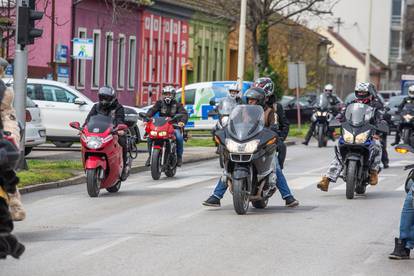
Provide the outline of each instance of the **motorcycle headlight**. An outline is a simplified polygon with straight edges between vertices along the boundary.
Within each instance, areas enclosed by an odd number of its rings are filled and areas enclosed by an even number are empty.
[[[250,154],[254,153],[257,149],[260,140],[253,140],[246,143],[238,143],[230,139],[226,139],[226,148],[227,148],[229,152],[236,153],[241,153]]]
[[[317,111],[316,114],[318,116],[322,116],[323,114],[323,112]]]
[[[361,144],[365,143],[368,138],[368,136],[370,132],[369,129],[368,131],[361,133],[357,135],[356,134],[355,141],[357,144]]]
[[[322,112],[322,116],[327,116],[328,112]]]
[[[166,131],[162,131],[157,134],[162,137],[167,136],[167,132]]]
[[[153,136],[157,136],[158,132],[156,131],[150,131],[150,135]]]
[[[222,127],[228,126],[227,125],[229,118],[228,116],[223,116],[221,119],[221,123]]]
[[[354,135],[345,129],[343,129],[343,137],[346,143],[353,143],[354,137]]]
[[[414,116],[410,115],[411,114],[407,114],[403,116],[406,122],[407,120],[407,122],[411,121],[411,120]]]
[[[89,137],[87,143],[87,147],[91,149],[99,149],[101,146],[102,148],[103,142],[102,138],[98,137]]]

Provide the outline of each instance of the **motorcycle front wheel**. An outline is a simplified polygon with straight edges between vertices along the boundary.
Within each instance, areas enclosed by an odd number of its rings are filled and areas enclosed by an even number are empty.
[[[249,206],[249,195],[247,179],[245,178],[243,179],[234,179],[233,182],[233,203],[235,211],[237,214],[242,215],[246,214],[248,210]]]
[[[151,157],[151,175],[154,181],[155,180],[159,180],[161,175],[161,161],[162,155],[160,149],[153,149],[153,151]]]
[[[92,197],[98,197],[100,190],[101,181],[99,179],[99,170],[101,170],[97,168],[95,169],[89,169],[86,171],[87,185],[87,191],[89,196]]]
[[[324,128],[321,126],[319,126],[318,129],[318,147],[320,148],[325,146],[325,141]]]
[[[356,185],[357,187],[358,181],[358,176],[357,178],[358,173],[358,169],[357,162],[354,160],[350,160],[348,163],[346,174],[346,198],[348,199],[352,199],[354,198],[355,190]]]

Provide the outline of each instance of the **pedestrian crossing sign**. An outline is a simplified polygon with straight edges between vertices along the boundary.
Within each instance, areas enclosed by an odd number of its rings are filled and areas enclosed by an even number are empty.
[[[93,39],[74,38],[76,39],[73,39],[73,58],[76,59],[91,60],[93,59],[94,43]]]

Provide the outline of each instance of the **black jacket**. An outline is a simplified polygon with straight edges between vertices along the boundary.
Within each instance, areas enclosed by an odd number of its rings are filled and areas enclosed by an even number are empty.
[[[276,117],[275,120],[276,125],[277,123],[277,132],[279,137],[283,140],[287,138],[289,131],[290,128],[290,124],[285,114],[283,107],[280,103],[276,103],[272,98],[267,102],[267,106],[271,107],[274,109]]]
[[[117,100],[108,108],[103,108],[99,103],[95,104],[89,113],[85,121],[84,126],[89,122],[90,118],[96,115],[101,114],[108,116],[111,115],[114,117],[114,126],[125,123],[125,113],[124,108]]]
[[[398,112],[401,112],[404,108],[406,104],[414,104],[414,99],[413,99],[410,97],[405,97],[401,103],[398,107]]]
[[[153,106],[151,109],[149,109],[146,115],[149,117],[153,117],[158,112],[160,117],[173,117],[178,114],[183,114],[184,116],[178,121],[180,122],[187,123],[188,118],[188,114],[186,110],[183,105],[175,100],[171,100],[173,101],[168,105],[162,100],[158,100]]]

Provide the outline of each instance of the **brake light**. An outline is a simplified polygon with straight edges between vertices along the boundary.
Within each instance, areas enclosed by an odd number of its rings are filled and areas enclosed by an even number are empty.
[[[32,117],[30,111],[26,109],[26,122],[31,122],[32,121]]]

